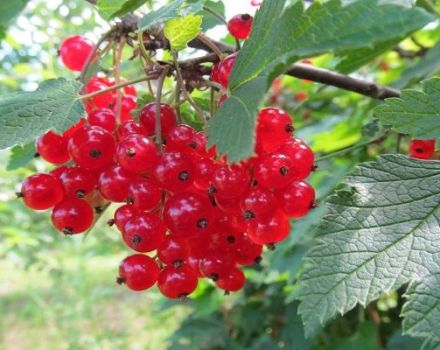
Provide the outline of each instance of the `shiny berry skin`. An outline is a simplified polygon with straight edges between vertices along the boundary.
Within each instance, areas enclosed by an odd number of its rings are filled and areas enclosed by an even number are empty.
[[[235,215],[239,216],[243,214],[243,213],[240,207],[240,201],[239,197],[233,198],[226,198],[221,196],[217,196],[215,192],[214,194],[215,202],[217,207],[224,213],[228,215]],[[211,188],[207,190],[212,190]]]
[[[155,134],[155,123],[156,103],[151,103],[143,107],[139,115],[139,120],[142,125],[146,128],[147,132],[147,136],[151,136]],[[164,136],[176,125],[176,120],[177,118],[173,108],[167,104],[161,104],[160,109],[161,131]]]
[[[230,255],[217,251],[210,251],[212,252],[207,252],[205,257],[201,259],[200,264],[200,270],[204,276],[213,280],[216,281],[227,276],[234,267],[235,262]]]
[[[159,268],[155,261],[151,257],[141,254],[134,254],[127,257],[120,263],[119,270],[119,276],[117,279],[117,284],[126,284],[131,290],[138,291],[145,290],[151,288],[157,281],[159,273]]]
[[[292,171],[293,163],[289,157],[281,153],[272,153],[258,159],[255,165],[254,174],[256,181],[257,179],[258,184],[267,189],[275,188],[281,188],[288,185],[294,179],[294,172]]]
[[[60,47],[60,57],[63,63],[69,70],[76,71],[81,71],[93,49],[93,44],[87,38],[76,35],[68,38],[63,41]]]
[[[117,136],[119,139],[123,139],[130,135],[136,134],[146,136],[147,132],[146,128],[135,121],[133,120],[127,120],[122,123],[117,130]]]
[[[86,119],[85,118],[81,118],[77,123],[73,125],[63,133],[63,137],[67,139],[68,139],[73,136],[76,132],[84,127],[86,123]]]
[[[234,38],[239,39],[247,39],[249,36],[251,32],[253,22],[253,18],[251,15],[247,14],[240,14],[231,18],[228,22],[228,29],[230,33]]]
[[[231,270],[230,271],[227,275],[216,281],[216,284],[219,288],[229,292],[233,292],[238,291],[243,288],[246,282],[246,277],[245,279],[244,273],[238,268],[236,267]]]
[[[263,188],[253,188],[248,191],[241,199],[240,208],[241,206],[242,213],[245,219],[250,221],[256,218],[266,218],[272,215],[277,209],[277,202],[274,196],[270,191]]]
[[[247,235],[242,235],[237,237],[235,257],[237,264],[245,266],[249,266],[261,260],[262,250],[262,246],[251,241]]]
[[[159,203],[161,199],[161,192],[158,185],[156,183],[149,179],[139,177],[132,182],[129,187],[127,201],[141,211],[146,211],[151,210],[156,207]]]
[[[216,165],[215,165],[214,161],[209,158],[203,158],[196,161],[194,165],[194,185],[199,189],[206,189],[209,187],[212,175],[216,169]]]
[[[121,106],[121,113],[120,118],[122,122],[126,121],[131,120],[133,119],[133,115],[131,113],[137,106],[137,100],[135,96],[128,95],[122,97]],[[115,113],[116,113],[116,106],[115,104],[113,108]]]
[[[188,241],[180,237],[169,235],[158,249],[157,251],[157,255],[161,262],[168,265],[176,265],[180,264],[188,258],[190,253],[190,247]]]
[[[227,198],[236,198],[242,195],[246,190],[249,184],[250,180],[249,174],[244,167],[236,165],[231,165],[229,166],[225,165],[219,167],[214,171],[212,179],[212,184],[215,188],[216,192],[216,196]]]
[[[58,179],[60,179],[61,175],[68,169],[70,169],[70,167],[63,165],[51,170],[49,173],[51,175]]]
[[[110,92],[102,93],[94,97],[90,100],[93,105],[98,108],[108,108],[116,102],[116,96],[114,91],[108,91]],[[86,86],[85,90],[87,94],[90,94],[105,89],[113,85],[109,81],[103,78],[93,77]]]
[[[46,174],[35,174],[25,179],[22,184],[21,192],[19,196],[23,198],[25,205],[30,208],[36,210],[43,210],[51,208],[63,199],[64,195],[63,187],[59,179],[52,175]]]
[[[140,214],[140,212],[137,208],[132,205],[124,205],[120,207],[115,211],[113,220],[119,230],[122,231],[126,223],[131,219],[136,216]]]
[[[78,166],[89,169],[101,169],[113,163],[115,152],[115,142],[111,133],[97,126],[80,128],[70,139],[68,145],[68,149],[71,156]]]
[[[125,202],[128,196],[129,187],[131,183],[134,179],[134,175],[124,169],[118,165],[114,165],[102,171],[99,176],[98,180],[98,184],[99,190],[103,197],[110,201],[115,202]]]
[[[153,171],[154,177],[157,182],[162,188],[172,192],[182,191],[192,184],[194,179],[194,166],[189,157],[180,152],[167,152],[162,155],[156,165]]]
[[[296,181],[289,184],[288,186],[278,190],[275,193],[280,208],[287,216],[295,218],[299,218],[303,217],[308,214],[310,210],[314,207],[315,203],[315,192],[312,186],[305,182],[296,182]]]
[[[409,153],[410,157],[425,160],[430,158],[434,155],[435,151],[435,140],[423,140],[413,139],[410,143],[410,151]]]
[[[94,126],[98,126],[110,132],[114,132],[116,125],[116,119],[115,114],[112,110],[105,108],[100,108],[102,109],[97,109],[92,112],[88,115],[88,120],[90,125]]]
[[[189,295],[197,288],[198,282],[197,274],[187,265],[183,265],[179,267],[168,266],[160,271],[157,284],[160,292],[165,296],[172,299],[182,298]]]
[[[70,156],[67,149],[68,139],[61,135],[55,133],[51,131],[48,131],[37,139],[35,144],[37,153],[46,161],[53,164],[61,164],[65,163],[70,160]]]
[[[301,181],[307,178],[310,174],[314,167],[314,162],[315,160],[313,152],[305,143],[298,139],[294,138],[284,144],[277,152],[287,155],[292,161],[292,171],[294,175],[293,179],[297,181]]]
[[[290,230],[290,224],[285,214],[279,211],[272,216],[266,219],[256,220],[251,221],[248,231],[249,238],[255,243],[261,245],[270,244],[274,244],[282,241],[288,237]]]
[[[119,143],[117,150],[117,157],[120,165],[126,170],[135,173],[144,173],[152,170],[158,159],[158,153],[155,145],[149,138],[139,135],[130,135]]]
[[[136,251],[144,253],[155,250],[165,241],[165,227],[163,224],[161,219],[155,215],[148,213],[141,213],[128,221],[124,226],[122,233],[123,240],[129,247]]]
[[[187,152],[192,150],[196,147],[192,143],[194,138],[196,134],[196,130],[190,126],[183,124],[179,124],[170,129],[170,130],[166,136],[166,143],[168,151],[174,151]]]
[[[62,183],[64,188],[65,196],[71,198],[83,198],[94,190],[97,184],[97,179],[90,171],[83,168],[77,167],[69,167],[71,168],[66,168],[60,176],[60,179]]]
[[[274,152],[286,142],[290,139],[293,130],[292,121],[289,115],[281,109],[272,107],[261,109],[258,116],[256,134],[257,132],[256,145],[257,153],[270,153]]]
[[[52,217],[52,222],[55,227],[66,235],[78,234],[83,232],[90,228],[93,222],[94,215],[93,208],[84,200],[76,198],[70,198],[64,200],[56,205],[53,209],[51,219]]]
[[[223,60],[218,63],[217,64],[217,65],[213,67],[213,69],[211,73],[211,80],[220,84],[224,87],[226,88],[228,87],[229,79],[233,66],[234,63],[237,57],[237,53],[235,53],[228,56]]]
[[[203,235],[210,231],[213,225],[212,220],[212,209],[208,199],[198,193],[186,192],[181,192],[174,195],[168,199],[165,205],[163,213],[163,220],[167,226],[174,234],[187,237],[193,235]]]

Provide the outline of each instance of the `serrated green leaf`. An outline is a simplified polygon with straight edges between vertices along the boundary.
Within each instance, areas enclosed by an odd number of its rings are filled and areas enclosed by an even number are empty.
[[[21,92],[10,94],[0,96],[0,150],[9,147],[19,144],[22,144],[34,139],[49,129],[57,131],[63,131],[76,122],[84,115],[84,108],[82,103],[78,98],[78,92],[80,88],[80,83],[60,78],[43,81],[35,92]]]
[[[144,31],[151,27],[165,22],[172,19],[188,15],[192,13],[196,13],[202,9],[202,1],[198,1],[190,3],[183,0],[176,0],[167,5],[166,5],[155,11],[152,11],[140,19],[138,23],[139,30]]]
[[[384,4],[376,0],[362,0],[352,1],[343,6],[339,0],[331,0],[323,3],[315,2],[305,11],[302,1],[297,1],[285,10],[285,0],[278,1],[265,1],[255,16],[253,30],[250,38],[245,43],[234,65],[230,80],[231,94],[230,103],[224,103],[212,119],[207,129],[210,144],[216,144],[220,153],[225,153],[232,162],[252,156],[254,147],[253,131],[258,108],[273,78],[287,68],[289,64],[302,57],[307,57],[330,51],[344,51],[373,46],[377,43],[393,39],[427,24],[432,20],[432,16],[419,8],[409,8],[395,4]],[[255,94],[244,94],[243,85],[254,90]],[[235,124],[225,125],[233,120]]]
[[[120,17],[137,9],[149,0],[98,0],[97,4],[99,12],[104,19],[109,20],[115,17]]]
[[[346,184],[353,189],[350,195],[339,196],[334,194],[327,201],[329,213],[322,222],[318,231],[319,241],[307,254],[305,270],[300,280],[297,298],[301,300],[299,311],[302,316],[307,335],[311,334],[337,314],[345,314],[357,304],[366,305],[380,296],[383,292],[387,293],[413,280],[424,280],[430,276],[440,273],[439,239],[440,233],[440,163],[435,161],[423,161],[412,159],[402,155],[385,155],[376,161],[361,164],[353,174],[346,178]],[[414,306],[408,306],[406,310],[407,315]]]
[[[433,78],[423,83],[423,91],[411,90],[402,90],[400,98],[389,98],[375,109],[375,116],[385,125],[390,125],[396,130],[402,133],[410,134],[416,138],[427,139],[435,138],[440,139],[440,78]]]
[[[164,26],[164,34],[166,38],[170,41],[171,48],[176,51],[184,50],[187,46],[188,42],[195,38],[201,31],[202,17],[197,15],[190,14],[184,17],[175,18],[167,21]]]
[[[26,165],[34,159],[36,151],[34,142],[31,142],[23,146],[18,145],[12,148],[7,167],[6,170],[14,170],[22,167]]]

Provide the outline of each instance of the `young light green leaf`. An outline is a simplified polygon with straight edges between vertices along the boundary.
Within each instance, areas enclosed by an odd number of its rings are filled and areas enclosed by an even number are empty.
[[[34,142],[31,142],[23,146],[19,145],[12,148],[7,167],[6,170],[14,170],[27,165],[30,161],[34,159],[36,151]]]
[[[375,116],[385,125],[390,125],[399,132],[410,134],[416,138],[427,139],[435,138],[440,139],[440,78],[433,78],[423,83],[423,91],[411,90],[403,90],[400,98],[389,98],[375,109]]]
[[[105,0],[98,0],[97,4],[99,12],[104,19],[109,20],[115,17],[120,17],[137,9],[148,1],[148,0]]]
[[[203,1],[188,2],[184,0],[176,0],[166,5],[155,11],[152,11],[140,19],[138,23],[139,30],[144,31],[151,27],[155,25],[161,24],[169,20],[176,18],[185,16],[190,14],[195,13],[201,10],[203,6]]]
[[[428,281],[434,275],[440,273],[440,256],[438,252],[440,248],[440,162],[415,160],[402,155],[385,155],[376,161],[361,164],[353,174],[346,178],[346,184],[353,189],[350,193],[332,195],[327,201],[329,212],[322,222],[318,231],[319,238],[317,244],[309,252],[306,258],[305,270],[300,280],[297,298],[301,300],[299,311],[302,316],[307,334],[311,335],[321,326],[338,314],[343,314],[354,308],[356,304],[366,305],[379,297],[381,293],[392,291],[413,280]],[[421,296],[415,296],[413,304],[409,303],[405,309],[407,315],[420,303],[426,302]],[[424,327],[426,334],[435,335],[432,331]]]
[[[182,50],[186,48],[189,41],[193,39],[200,33],[201,29],[202,20],[202,16],[190,14],[184,17],[175,18],[167,21],[164,26],[164,34],[166,38],[170,41],[171,48],[176,51]]]
[[[258,108],[272,80],[293,62],[302,57],[307,57],[331,51],[338,52],[370,47],[378,43],[394,39],[424,26],[432,20],[432,16],[419,8],[410,8],[395,4],[384,4],[377,0],[360,0],[347,2],[343,6],[339,0],[332,0],[324,2],[314,2],[306,11],[302,1],[295,2],[285,10],[285,0],[279,1],[265,1],[255,16],[252,34],[243,47],[236,61],[229,81],[232,99],[236,103],[223,104],[211,121],[207,131],[210,138],[210,144],[216,144],[220,153],[225,153],[231,161],[237,161],[252,155],[254,147],[253,132]],[[243,96],[243,89],[238,89],[244,85],[256,89],[252,95]],[[224,125],[232,120],[238,125]],[[254,85],[253,80],[259,80]],[[224,134],[229,131],[233,134]]]
[[[9,147],[19,144],[22,144],[34,139],[49,129],[57,131],[63,131],[76,122],[84,115],[84,108],[82,103],[78,98],[78,92],[81,85],[77,82],[62,78],[58,79],[53,79],[42,82],[37,90],[33,92],[21,92],[10,94],[0,96],[0,150]]]

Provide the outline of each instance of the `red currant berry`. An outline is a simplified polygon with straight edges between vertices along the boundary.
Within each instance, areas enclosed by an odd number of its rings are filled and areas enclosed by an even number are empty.
[[[297,181],[301,181],[309,176],[314,167],[314,160],[315,162],[313,151],[304,143],[301,140],[293,138],[283,145],[277,152],[287,155],[292,161],[292,173],[294,174],[293,179]]]
[[[208,158],[203,158],[195,162],[194,167],[194,185],[199,189],[203,190],[208,188],[213,174],[216,169],[216,165],[215,165],[214,161]]]
[[[58,179],[60,179],[62,174],[67,170],[71,168],[70,167],[62,165],[50,171],[49,174],[53,176]]]
[[[151,288],[157,281],[159,273],[159,268],[155,261],[151,257],[141,254],[135,254],[125,258],[121,263],[119,267],[119,276],[116,283],[120,284],[124,283],[129,288],[135,291],[145,290]]]
[[[122,122],[130,120],[134,119],[133,118],[132,112],[137,106],[137,100],[135,96],[127,95],[122,97],[121,106],[121,113],[120,118]],[[114,107],[114,111],[116,112],[116,104]]]
[[[423,140],[413,139],[410,143],[410,157],[425,160],[430,158],[434,155],[435,151],[435,139],[429,140]]]
[[[90,125],[94,126],[98,126],[110,132],[114,132],[116,125],[116,121],[115,114],[112,110],[104,108],[100,108],[102,109],[97,109],[92,112],[88,115],[88,120]]]
[[[224,290],[228,292],[233,292],[238,291],[244,287],[246,280],[244,273],[238,268],[236,267],[231,270],[230,270],[229,274],[218,280],[216,282],[217,287]]]
[[[165,241],[165,228],[160,218],[155,215],[148,213],[141,213],[128,221],[124,226],[122,233],[124,242],[131,248],[136,251],[146,253],[157,249]]]
[[[113,159],[115,154],[115,142],[111,133],[99,127],[93,126],[80,129],[70,138],[68,145],[69,152],[73,160],[81,167],[91,169],[101,169],[113,163]]]
[[[262,246],[255,243],[251,241],[247,235],[242,235],[237,237],[236,248],[236,255],[235,253],[236,262],[240,265],[249,266],[261,260],[262,250]]]
[[[226,165],[218,167],[213,174],[212,183],[215,188],[216,192],[216,196],[227,198],[236,198],[241,196],[245,192],[249,185],[250,179],[249,174],[244,167],[237,165]]]
[[[273,194],[269,191],[265,189],[261,188],[252,188],[242,197],[240,206],[241,206],[243,216],[247,220],[252,220],[256,218],[266,218],[272,215],[277,209],[277,202]]]
[[[293,163],[289,157],[283,154],[279,153],[273,153],[262,157],[258,159],[255,165],[254,174],[255,178],[259,185],[268,189],[275,188],[281,188],[287,185],[291,182],[294,177],[294,174],[292,170],[293,166]]]
[[[117,131],[117,135],[119,139],[123,139],[130,135],[134,135],[132,134],[147,136],[147,129],[135,121],[133,120],[127,120],[120,125]]]
[[[193,150],[197,145],[193,144],[193,141],[196,134],[196,130],[190,126],[184,124],[180,124],[172,128],[167,134],[166,139],[167,150],[170,151],[189,152]]]
[[[147,135],[151,136],[155,134],[155,127],[156,103],[150,103],[144,107],[140,112],[139,117],[140,122],[147,130]],[[165,135],[176,125],[176,121],[177,117],[173,109],[170,105],[166,104],[161,104],[160,107],[161,133]]]
[[[307,183],[303,182],[293,182],[287,186],[278,190],[275,193],[277,199],[280,207],[287,216],[296,218],[300,218],[308,214],[309,211],[314,207],[315,201],[315,192],[312,186]]]
[[[66,197],[75,198],[83,198],[87,195],[93,191],[97,184],[97,180],[95,176],[87,170],[82,168],[76,167],[69,167],[71,168],[66,168],[60,176],[60,179],[63,185]]]
[[[237,53],[235,53],[228,56],[223,60],[213,67],[213,71],[211,73],[211,80],[220,84],[226,88],[228,87],[229,79],[233,66],[234,63],[237,57]]]
[[[43,135],[39,137],[36,141],[36,150],[39,155],[46,161],[53,164],[61,164],[66,162],[70,160],[70,156],[67,149],[68,139],[61,135],[55,133],[50,130]]]
[[[290,139],[293,130],[292,121],[289,115],[280,109],[271,107],[269,108],[264,108],[259,112],[257,124],[257,132],[256,147],[257,153],[271,153],[276,151],[281,146]]]
[[[205,257],[201,259],[200,264],[200,270],[204,276],[213,280],[216,281],[227,276],[234,267],[235,263],[231,256],[222,252],[216,251],[207,252]]]
[[[279,211],[274,215],[268,219],[260,220],[254,220],[250,223],[248,231],[249,238],[255,243],[261,245],[270,244],[274,244],[282,241],[288,237],[290,230],[290,224],[285,214]]]
[[[139,135],[130,135],[119,143],[116,151],[119,163],[125,170],[135,173],[144,173],[152,170],[157,161],[159,156],[155,144],[146,137]]]
[[[70,198],[64,200],[53,207],[52,216],[52,222],[55,227],[66,235],[78,234],[83,232],[90,228],[93,222],[94,215],[93,208],[84,200],[76,198]]]
[[[84,127],[86,123],[86,119],[85,118],[81,118],[77,123],[72,126],[63,133],[63,137],[68,140],[69,138],[73,136],[76,132]]]
[[[19,196],[23,198],[25,205],[30,208],[36,210],[43,210],[51,208],[63,199],[64,193],[62,185],[59,179],[54,176],[47,174],[36,174],[29,177],[23,181],[21,192]]]
[[[76,35],[68,38],[63,41],[60,47],[60,57],[63,63],[69,70],[76,71],[81,71],[93,49],[93,44],[87,38]]]
[[[184,190],[193,183],[194,177],[194,166],[189,158],[182,153],[178,152],[168,152],[163,154],[157,163],[154,169],[154,176],[159,185],[168,191],[175,192]]]
[[[135,86],[134,85],[124,86],[123,91],[125,96],[131,96],[136,97],[137,95],[137,91]]]
[[[123,202],[127,199],[129,192],[129,187],[134,179],[134,175],[132,173],[128,172],[120,166],[114,165],[102,171],[99,176],[98,182],[99,190],[103,197],[110,201],[115,202]]]
[[[190,247],[188,241],[180,237],[169,235],[162,244],[157,251],[157,255],[161,262],[168,265],[177,265],[181,264],[189,257],[190,251]]]
[[[114,214],[114,218],[113,220],[119,230],[122,231],[126,223],[131,219],[136,216],[140,214],[140,212],[137,208],[132,205],[123,205],[116,210]]]
[[[251,15],[247,14],[240,14],[231,18],[228,22],[228,29],[230,33],[234,38],[239,39],[247,39],[249,36],[251,32],[253,22],[253,18]]]
[[[242,212],[240,206],[240,201],[236,198],[227,198],[219,196],[214,196],[215,198],[215,202],[218,208],[224,213],[228,215],[238,215],[236,216],[242,215]],[[212,190],[211,187],[208,191]]]
[[[152,181],[152,180],[144,178],[137,178],[129,185],[127,201],[128,202],[136,207],[141,211],[151,210],[156,207],[159,203],[161,199],[161,192],[157,184]]]
[[[109,108],[110,106],[115,104],[116,100],[116,96],[113,90],[108,92],[102,93],[90,99],[91,103],[98,108]],[[113,85],[108,80],[103,78],[93,77],[86,86],[86,93],[89,94],[103,90]]]
[[[189,295],[197,288],[198,282],[197,274],[187,265],[183,265],[179,267],[168,266],[163,269],[159,274],[158,281],[158,287],[161,293],[166,297],[174,299],[179,298],[183,298]]]

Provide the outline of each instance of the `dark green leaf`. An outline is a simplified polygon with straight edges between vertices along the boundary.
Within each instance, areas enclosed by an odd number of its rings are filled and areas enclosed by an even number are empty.
[[[386,349],[389,350],[409,350],[420,349],[420,348],[422,344],[420,340],[407,336],[402,335],[402,332],[399,330],[392,336],[387,345]]]
[[[19,144],[22,144],[34,139],[49,129],[59,131],[63,131],[76,122],[84,115],[84,108],[82,103],[78,98],[78,92],[80,87],[80,83],[61,78],[49,80],[42,82],[37,90],[33,92],[21,92],[10,94],[0,96],[0,150],[9,147]]]
[[[119,0],[98,0],[97,5],[100,13],[104,19],[109,20],[115,17],[120,17],[126,14],[134,11],[141,6],[149,0],[127,0],[123,1]]]
[[[204,12],[200,12],[197,14],[203,15],[202,30],[202,31],[206,32],[209,29],[221,24],[218,19],[208,12],[206,11],[202,11]],[[220,16],[224,17],[225,15],[225,6],[223,2],[224,1],[213,1],[209,0],[204,2],[205,6],[219,14]]]
[[[27,165],[30,161],[34,159],[36,151],[34,142],[31,142],[23,146],[18,145],[12,148],[7,167],[6,170],[14,170]]]

